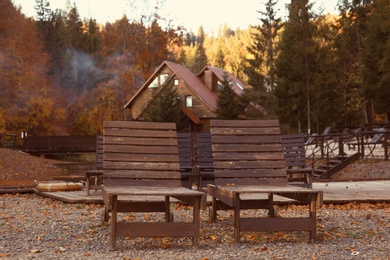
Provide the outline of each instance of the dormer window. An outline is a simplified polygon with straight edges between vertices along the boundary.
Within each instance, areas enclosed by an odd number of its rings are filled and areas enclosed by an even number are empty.
[[[179,84],[179,79],[174,79],[174,86],[178,86]]]

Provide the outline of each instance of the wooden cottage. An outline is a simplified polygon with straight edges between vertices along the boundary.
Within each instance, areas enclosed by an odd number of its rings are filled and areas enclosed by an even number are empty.
[[[224,73],[227,73],[231,86],[237,95],[242,95],[245,86],[232,74],[223,70],[210,66],[206,66],[196,75],[191,72],[187,67],[168,61],[164,61],[124,107],[130,110],[131,119],[142,121],[143,113],[145,109],[153,99],[153,90],[172,84],[176,87],[177,92],[182,103],[182,110],[191,122],[190,129],[197,132],[208,131],[211,119],[216,119],[217,101],[217,94],[219,86],[222,85]]]

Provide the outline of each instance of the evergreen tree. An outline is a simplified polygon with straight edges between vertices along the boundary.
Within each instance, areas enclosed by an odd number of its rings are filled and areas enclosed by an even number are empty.
[[[390,4],[388,0],[374,0],[372,8],[372,14],[368,17],[367,34],[365,40],[365,51],[363,55],[364,71],[364,77],[367,83],[365,89],[366,97],[374,101],[375,112],[380,113],[385,113],[388,121],[390,120],[390,25],[389,21],[390,13]]]
[[[222,85],[220,89],[218,89],[217,106],[217,118],[220,119],[238,119],[239,116],[241,111],[239,102],[235,93],[231,87],[230,84],[227,73],[225,73],[224,72]]]
[[[181,110],[182,104],[176,89],[172,82],[167,83],[169,84],[165,84],[159,88],[154,90],[155,92],[152,99],[150,103],[141,116],[143,121],[156,122],[169,122],[177,124],[177,129],[181,130],[188,125],[188,119]]]
[[[195,52],[195,56],[190,64],[189,69],[194,73],[199,73],[208,63],[208,61],[206,53],[203,44],[205,39],[205,35],[203,29],[203,27],[200,27],[198,31],[197,40],[196,44],[194,46],[196,50]]]
[[[314,15],[311,11],[312,5],[308,0],[294,0],[289,6],[289,20],[285,23],[280,44],[280,53],[275,64],[278,78],[278,83],[275,89],[276,105],[275,109],[282,123],[287,123],[300,132],[305,125],[310,133],[311,130],[311,108],[314,82],[313,73],[316,67],[316,62],[315,58],[317,49],[315,45],[314,36],[316,32],[316,28],[312,22]]]
[[[275,82],[275,58],[277,54],[276,45],[276,39],[279,31],[282,27],[281,19],[276,17],[274,7],[277,1],[269,0],[265,5],[266,12],[258,11],[261,14],[262,18],[260,18],[261,24],[252,28],[256,31],[252,33],[253,44],[247,48],[252,57],[245,59],[249,65],[245,67],[245,72],[248,77],[248,83],[252,88],[246,90],[245,99],[261,105],[266,108],[269,117],[273,117],[274,92]]]
[[[351,1],[344,0],[339,4],[340,16],[337,22],[337,30],[340,31],[334,41],[334,48],[336,52],[336,68],[338,72],[339,97],[342,99],[339,103],[340,112],[344,118],[346,125],[359,125],[364,122],[365,123],[372,122],[372,117],[370,112],[371,106],[364,96],[365,84],[363,74],[363,64],[362,59],[364,51],[364,47],[362,40],[365,36],[367,29],[367,23],[368,7],[364,1]],[[360,114],[363,116],[358,116]]]

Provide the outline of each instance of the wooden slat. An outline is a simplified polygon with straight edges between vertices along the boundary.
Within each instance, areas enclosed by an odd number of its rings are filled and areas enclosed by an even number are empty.
[[[141,178],[154,179],[175,179],[171,171],[133,171],[126,169],[122,171],[112,171],[108,170],[104,172],[105,178],[120,178],[137,179]]]
[[[109,161],[104,161],[104,169],[109,170],[125,170],[123,169],[132,170],[146,170],[150,171],[167,170],[171,170],[173,174],[174,173],[179,170],[179,163],[172,163],[150,162],[125,162],[117,161],[119,162]]]
[[[260,146],[261,145],[252,145],[252,143],[248,144],[235,143],[229,144],[225,144],[213,143],[213,149],[219,151],[223,151],[227,152],[232,151],[243,150],[247,152],[270,152],[279,150],[282,148],[281,144],[264,144]]]
[[[259,186],[282,186],[286,185],[287,181],[287,177],[277,177],[269,178],[271,177],[263,178],[257,178],[259,177],[253,178],[240,177],[238,178],[219,178],[218,181],[218,186],[222,186],[220,187],[226,186],[231,187],[238,186],[242,186],[243,190],[246,186],[254,185]]]
[[[173,138],[167,138],[163,137],[159,138],[151,138],[145,137],[141,138],[130,136],[131,137],[125,136],[122,137],[118,136],[114,136],[106,135],[105,133],[104,140],[104,144],[109,145],[109,144],[120,145],[134,145],[149,146],[147,145],[156,146],[177,146],[177,139]]]
[[[158,146],[154,145],[149,146],[133,145],[115,144],[117,145],[106,144],[104,150],[105,148],[104,153],[116,152],[117,153],[127,153],[131,154],[138,153],[150,153],[173,154],[177,154],[178,152],[178,147],[176,146],[168,146],[164,145]]]
[[[141,186],[145,187],[145,190],[151,190],[155,187],[172,187],[172,188],[181,186],[181,182],[180,178],[178,179],[170,179],[166,180],[158,179],[148,179],[146,178],[140,179],[118,178],[105,178],[104,181],[104,188],[107,184],[107,186],[117,186],[119,187],[126,186],[127,192],[131,193],[131,186]]]
[[[214,172],[215,176],[219,178],[239,178],[240,176],[245,177],[250,177],[252,178],[261,176],[273,178],[276,177],[285,177],[287,176],[285,170],[283,169],[245,169],[239,170],[241,169],[227,171],[216,169]]]
[[[211,120],[210,124],[212,128],[221,127],[242,127],[244,126],[250,128],[271,127],[275,127],[279,128],[279,121],[277,120],[235,120],[236,122],[233,126],[232,124],[232,120]]]
[[[217,135],[214,130],[213,133],[213,140],[212,138],[213,144],[221,144],[225,143],[230,144],[253,144],[251,145],[258,144],[280,144],[281,142],[280,138],[282,138],[278,135],[253,135],[255,136],[247,135]]]
[[[251,153],[236,151],[238,152],[220,153],[219,153],[214,156],[214,160],[218,160],[237,161],[241,161],[245,160],[250,161],[256,160],[277,161],[282,161],[284,160],[284,156],[280,152],[276,153],[277,152],[270,153],[272,152],[262,153],[255,153],[251,152]]]
[[[243,231],[264,232],[265,231],[313,231],[313,221],[309,218],[250,218],[241,218],[240,221],[240,230]]]
[[[120,237],[177,237],[175,236],[182,237],[195,237],[195,227],[193,223],[143,223],[139,222],[137,223],[133,223],[117,222],[117,236]]]
[[[261,168],[259,166],[259,161],[229,161],[223,160],[225,161],[215,161],[214,164],[215,169],[225,169],[227,173],[230,170],[243,169],[285,169],[285,165],[284,161],[269,161],[265,160],[261,161]]]
[[[152,153],[140,153],[142,152],[132,154],[129,157],[129,154],[125,153],[111,153],[107,152],[103,154],[106,161],[111,161],[132,162],[154,162],[158,163],[161,162],[161,163],[165,162],[170,163],[170,162],[179,163],[179,159],[177,155],[178,154],[166,154],[156,153],[158,154]]]
[[[115,128],[142,129],[146,129],[167,130],[171,130],[176,131],[176,127],[175,124],[169,123],[160,122],[157,124],[153,122],[148,122],[128,121],[104,121],[104,127],[107,128]]]

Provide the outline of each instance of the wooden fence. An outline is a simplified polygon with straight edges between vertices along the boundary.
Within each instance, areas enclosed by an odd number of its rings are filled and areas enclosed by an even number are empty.
[[[96,135],[92,136],[37,136],[27,137],[23,139],[23,151],[32,154],[48,155],[51,154],[68,154],[88,152],[96,152]]]
[[[13,150],[15,147],[16,139],[16,135],[14,134],[0,133],[0,147],[12,148]]]

